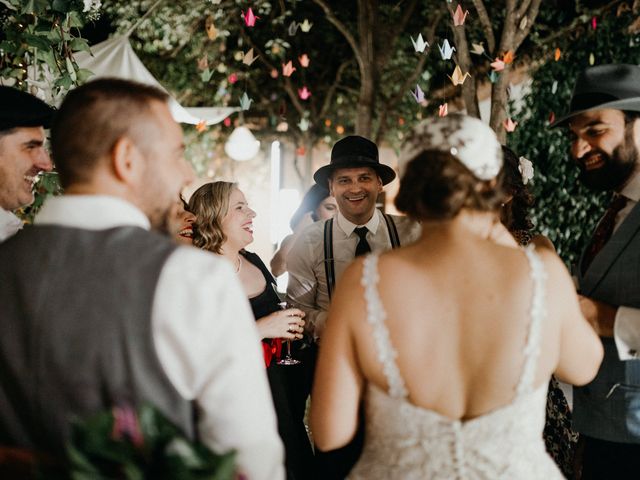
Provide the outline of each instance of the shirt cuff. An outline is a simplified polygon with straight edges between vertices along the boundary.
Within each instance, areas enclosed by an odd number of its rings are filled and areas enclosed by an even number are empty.
[[[622,361],[640,359],[640,309],[621,306],[618,307],[614,322],[614,338],[618,352],[619,358]]]

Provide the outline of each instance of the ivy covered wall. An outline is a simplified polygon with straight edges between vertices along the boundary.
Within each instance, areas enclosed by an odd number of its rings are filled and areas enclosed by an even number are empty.
[[[621,63],[640,64],[640,35],[630,32],[631,15],[613,10],[603,16],[594,21],[586,21],[584,27],[558,40],[557,47],[562,52],[557,62],[554,56],[555,50],[550,50],[548,57],[532,74],[531,94],[524,100],[523,108],[514,116],[520,122],[517,129],[508,137],[508,145],[515,151],[531,160],[536,171],[532,188],[536,199],[536,206],[532,216],[538,231],[549,237],[565,262],[569,265],[577,261],[580,251],[590,236],[608,201],[609,195],[589,191],[577,181],[578,172],[569,155],[569,143],[566,128],[549,129],[550,115],[560,116],[567,110],[575,79],[580,71],[592,64]]]

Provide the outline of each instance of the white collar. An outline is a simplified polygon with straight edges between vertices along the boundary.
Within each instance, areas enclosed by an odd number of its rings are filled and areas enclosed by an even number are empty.
[[[640,201],[640,172],[633,175],[629,181],[625,186],[619,193],[625,197],[636,202]]]
[[[62,195],[48,198],[33,223],[42,225],[51,224],[91,230],[102,230],[122,226],[137,226],[149,230],[150,226],[149,220],[145,214],[132,204],[120,198],[106,195]]]
[[[23,223],[15,214],[0,207],[0,242],[3,241],[13,235],[19,230],[23,227]]]
[[[338,225],[345,234],[346,236],[350,236],[354,232],[355,228],[363,226],[367,228],[370,232],[375,233],[377,230],[380,221],[377,208],[376,208],[370,220],[366,224],[362,225],[357,225],[353,223],[348,220],[338,211],[336,216]]]

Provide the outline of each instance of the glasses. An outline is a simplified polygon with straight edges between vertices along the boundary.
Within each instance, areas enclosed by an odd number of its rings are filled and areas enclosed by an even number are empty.
[[[277,363],[279,365],[295,365],[303,363],[301,361],[293,358],[291,354],[291,340],[287,339],[286,341],[287,347],[287,352],[284,358],[280,359]],[[292,307],[286,302],[281,302],[277,304],[281,310],[286,310]]]

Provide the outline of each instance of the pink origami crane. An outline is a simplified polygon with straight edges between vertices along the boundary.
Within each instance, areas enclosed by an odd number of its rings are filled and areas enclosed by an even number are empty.
[[[256,21],[259,17],[255,16],[251,8],[249,8],[246,13],[242,12],[242,17],[247,27],[254,27]]]
[[[300,64],[303,68],[307,68],[309,66],[310,60],[307,54],[305,53],[298,58]]]
[[[518,122],[514,122],[511,118],[507,118],[503,123],[504,129],[508,132],[513,132],[518,124]]]
[[[237,74],[235,73],[233,73],[229,75],[228,79],[229,83],[234,84],[237,82],[238,78]]]
[[[495,61],[490,64],[494,71],[498,72],[504,70],[505,66],[505,62],[501,59],[496,57]]]
[[[445,103],[440,105],[439,107],[438,114],[439,117],[443,117],[448,115],[448,105],[445,101]]]
[[[468,16],[469,11],[467,10],[463,13],[462,9],[460,4],[459,3],[453,15],[453,18],[454,26],[461,26],[464,24],[467,14]]]
[[[293,65],[291,60],[286,64],[282,64],[282,75],[289,78],[296,69]]]
[[[305,85],[302,89],[298,89],[298,93],[300,98],[303,100],[307,100],[311,95],[311,93]]]

